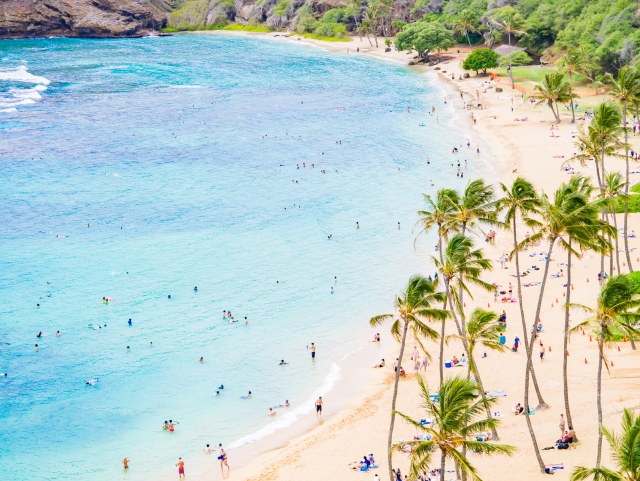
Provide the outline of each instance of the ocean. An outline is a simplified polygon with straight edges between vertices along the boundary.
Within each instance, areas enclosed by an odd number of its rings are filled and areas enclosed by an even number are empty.
[[[413,273],[428,273],[434,240],[425,238],[414,247],[416,213],[423,205],[422,195],[444,185],[462,188],[467,179],[457,179],[452,162],[467,159],[466,178],[475,176],[484,160],[465,146],[466,136],[451,123],[456,114],[427,76],[361,55],[339,55],[297,42],[202,34],[118,40],[58,39],[9,40],[0,42],[0,371],[9,375],[0,379],[0,456],[8,480],[146,480],[174,472],[178,455],[202,470],[217,462],[201,452],[206,443],[244,449],[313,415],[313,399],[322,394],[329,404],[340,396],[334,386],[344,374],[343,360],[374,337],[368,318],[392,310],[393,299]],[[163,432],[162,423],[169,419],[180,421],[175,433]],[[291,402],[270,419],[268,407]],[[120,461],[125,456],[133,460],[126,476]],[[236,323],[223,319],[223,310],[231,311]],[[317,358],[312,361],[308,346],[317,345]],[[387,341],[389,325],[377,329]]]

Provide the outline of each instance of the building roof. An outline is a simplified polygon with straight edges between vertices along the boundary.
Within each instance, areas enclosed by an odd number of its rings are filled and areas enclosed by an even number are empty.
[[[515,46],[502,45],[498,47],[493,50],[500,55],[508,55],[514,52],[519,51],[524,51],[527,49]]]

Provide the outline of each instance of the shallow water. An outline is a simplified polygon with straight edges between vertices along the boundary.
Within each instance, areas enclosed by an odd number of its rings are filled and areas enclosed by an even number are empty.
[[[466,139],[450,125],[454,113],[442,104],[442,95],[424,76],[370,59],[331,54],[309,46],[257,39],[199,35],[123,40],[44,39],[0,42],[0,243],[0,344],[0,370],[10,375],[0,379],[0,459],[12,466],[5,479],[120,479],[124,455],[133,460],[127,480],[143,480],[171,468],[177,457],[198,458],[205,443],[239,446],[269,433],[268,407],[290,399],[285,425],[308,413],[318,392],[329,392],[340,373],[336,363],[373,334],[366,320],[391,308],[393,296],[413,273],[427,271],[429,249],[414,250],[413,224],[424,193],[434,193],[438,185],[463,186],[451,166],[453,147]],[[179,420],[175,434],[161,432],[163,420]],[[318,347],[318,359],[312,363],[307,347],[313,341]],[[222,321],[222,309],[231,310],[238,323]],[[480,160],[469,152],[468,178]],[[212,397],[219,383],[226,385],[221,397]],[[435,104],[439,123],[427,111]],[[252,399],[239,399],[251,389]],[[98,377],[95,387],[84,382]]]

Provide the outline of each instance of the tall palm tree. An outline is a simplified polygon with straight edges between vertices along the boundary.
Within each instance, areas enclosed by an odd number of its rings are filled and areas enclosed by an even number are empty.
[[[625,192],[628,196],[629,180],[629,156],[627,117],[627,106],[640,98],[640,73],[637,69],[627,66],[623,66],[618,72],[618,76],[616,80],[610,74],[606,74],[611,86],[610,96],[622,105],[622,121],[624,132],[625,156],[626,171],[625,176],[626,185]],[[630,272],[633,272],[628,244],[627,232],[628,216],[628,199],[624,199],[624,243],[627,260]]]
[[[458,194],[455,190],[446,188],[438,191],[435,199],[426,194],[424,196],[427,207],[425,210],[418,211],[419,219],[416,224],[420,229],[416,238],[421,234],[426,234],[435,228],[437,230],[438,240],[437,246],[440,258],[442,259],[443,242],[448,242],[448,238],[449,234],[457,229],[456,222],[457,206],[459,203],[459,198]],[[443,320],[441,327],[439,357],[439,365],[440,384],[442,384],[444,377],[444,366],[443,362],[445,333],[446,327],[445,320]],[[446,297],[444,303],[444,308],[446,308]]]
[[[462,336],[453,334],[448,339],[454,338],[466,341],[468,348],[468,357],[469,369],[474,375],[476,382],[479,386],[481,395],[484,401],[487,412],[487,418],[491,419],[491,412],[477,365],[474,357],[475,345],[480,344],[485,347],[493,350],[503,352],[505,347],[500,341],[501,330],[498,323],[499,315],[492,311],[487,311],[477,307],[471,314],[467,326],[467,330]],[[499,439],[495,426],[491,428],[493,439]]]
[[[525,33],[526,28],[526,24],[522,16],[513,8],[509,9],[504,17],[497,21],[491,22],[499,29],[505,31],[508,35],[508,44],[511,48],[511,36]],[[509,62],[509,75],[513,90],[515,87],[512,70],[511,56]]]
[[[463,453],[467,450],[488,455],[499,454],[511,455],[516,449],[512,446],[477,440],[477,436],[482,435],[484,431],[495,428],[498,424],[499,420],[483,418],[484,401],[477,399],[480,388],[477,384],[460,377],[448,378],[440,387],[433,400],[422,377],[418,377],[424,408],[428,417],[434,418],[432,425],[424,425],[405,414],[397,413],[410,424],[423,433],[422,439],[399,444],[394,446],[396,450],[402,450],[407,443],[411,448],[410,463],[410,478],[415,479],[431,466],[433,452],[440,450],[440,481],[444,481],[446,460],[451,458],[460,465],[464,474],[468,475],[474,480],[480,481],[475,468]],[[492,398],[486,401],[490,404],[494,404],[496,400]]]
[[[566,250],[572,250],[568,243],[563,237],[570,232],[573,237],[578,237],[585,240],[594,234],[594,228],[590,224],[585,224],[585,218],[591,219],[598,212],[602,205],[602,201],[592,203],[582,190],[571,183],[562,184],[555,193],[553,201],[543,192],[540,196],[540,205],[539,210],[540,224],[537,232],[527,239],[516,246],[517,250],[547,238],[549,244],[539,297],[531,330],[532,335],[529,341],[530,348],[527,352],[528,359],[525,377],[524,407],[525,412],[529,413],[529,381],[532,352],[536,329],[548,276],[548,272],[554,245],[557,243]],[[531,425],[530,416],[526,416],[529,429],[540,469],[544,473],[544,463],[539,452],[536,439]],[[604,250],[606,246],[606,241],[600,237],[588,245]],[[579,175],[574,177],[573,184],[581,182]],[[610,226],[606,225],[599,225],[603,230]],[[605,245],[601,247],[597,242],[601,242]]]
[[[636,415],[633,411],[625,408],[623,412],[622,425],[622,434],[618,435],[603,426],[602,431],[610,446],[611,458],[616,466],[615,470],[606,467],[588,468],[581,466],[575,467],[571,475],[570,481],[583,481],[591,478],[603,481],[640,481],[640,415]]]
[[[585,60],[583,56],[583,52],[581,49],[573,48],[568,50],[560,61],[561,71],[567,74],[570,87],[574,75],[580,71],[581,67]],[[573,98],[574,98],[572,89],[570,92],[571,99],[570,100],[571,104],[572,118],[571,123],[575,123],[575,114]]]
[[[600,145],[600,167],[604,176],[605,165],[604,163],[607,147],[613,147],[614,149],[621,148],[622,144],[619,139],[622,132],[621,123],[622,116],[619,108],[615,105],[603,101],[594,111],[594,116],[589,125],[587,131],[588,134],[594,142]],[[600,188],[604,187],[601,183]]]
[[[540,200],[532,184],[519,176],[514,181],[510,188],[501,183],[501,188],[505,196],[498,203],[498,209],[505,211],[504,227],[512,229],[513,237],[513,246],[518,245],[517,226],[517,217],[520,216],[524,224],[532,228],[537,226],[538,222],[530,216],[536,213],[540,204]],[[529,352],[528,333],[523,304],[521,279],[520,274],[516,276],[517,284],[517,288],[525,348],[527,351],[527,356],[532,357]],[[544,401],[539,387],[533,366],[530,367],[533,384],[538,398],[538,409],[547,405]],[[519,261],[519,249],[515,249],[511,256],[515,257],[516,268],[516,272],[521,273]]]
[[[596,462],[596,469],[600,468],[603,430],[602,419],[601,386],[603,360],[606,360],[604,349],[615,337],[619,331],[627,332],[633,336],[638,336],[636,329],[621,321],[620,318],[639,320],[640,315],[637,310],[640,306],[640,296],[630,279],[625,275],[619,275],[611,278],[604,282],[597,299],[597,304],[595,308],[577,304],[568,305],[569,307],[579,309],[588,313],[590,317],[572,330],[576,331],[579,327],[591,326],[598,335],[598,347],[599,351],[597,385],[597,402],[599,433],[598,438],[598,446]]]
[[[584,250],[599,244],[606,245],[606,241],[600,236],[599,230],[603,224],[597,219],[598,213],[598,204],[593,204],[591,208],[584,208],[584,202],[574,202],[567,205],[568,209],[581,209],[576,220],[585,224],[576,230],[569,227],[566,232],[567,242],[566,250],[567,254],[567,269],[566,302],[570,304],[571,300],[572,258],[579,258],[578,252],[574,250],[574,245]],[[570,310],[565,309],[563,357],[563,381],[565,412],[569,426],[576,426],[573,422],[570,408],[568,384],[568,345],[570,330]],[[587,177],[579,176],[573,176],[567,185],[567,189],[573,189],[577,193],[582,195],[585,202],[590,199],[595,189]],[[591,229],[591,235],[585,236]]]
[[[564,81],[563,74],[559,72],[545,74],[541,85],[536,85],[534,89],[538,98],[536,105],[547,104],[553,113],[557,123],[561,121],[557,102],[564,103],[571,100],[576,95],[571,93],[571,87],[568,82]]]
[[[366,20],[366,24],[370,27],[369,28],[374,37],[375,43],[376,48],[378,48],[377,34],[378,20],[378,14],[377,9],[375,5],[369,5],[365,10],[363,24]]]
[[[465,35],[468,41],[471,50],[472,47],[470,40],[469,33],[474,33],[478,31],[476,27],[477,21],[476,17],[468,10],[463,10],[457,17],[455,22],[453,26],[453,31],[455,35],[461,34]]]
[[[435,291],[434,283],[422,276],[416,275],[410,278],[406,290],[396,297],[394,304],[397,314],[386,314],[373,317],[370,321],[371,326],[377,326],[387,320],[393,320],[391,331],[392,335],[401,343],[396,367],[388,442],[388,455],[390,480],[393,481],[393,473],[391,463],[391,456],[392,438],[395,419],[395,410],[399,378],[406,340],[407,333],[410,329],[416,338],[426,338],[434,340],[438,338],[438,333],[427,325],[423,320],[430,318],[444,320],[449,315],[447,311],[431,307],[434,302],[442,302],[446,299],[444,293]]]
[[[616,209],[617,199],[620,199],[626,203],[628,197],[627,190],[627,184],[621,174],[617,172],[612,173],[607,173],[604,177],[602,196],[607,200],[608,208],[612,213],[613,221],[616,234],[614,237],[617,267],[618,273],[621,273],[620,266],[618,243],[618,230],[616,214]]]
[[[361,16],[362,0],[350,0],[347,2],[347,6],[355,23],[356,31],[359,36],[361,42],[362,40],[362,34],[361,36],[362,31],[358,22],[359,17]]]

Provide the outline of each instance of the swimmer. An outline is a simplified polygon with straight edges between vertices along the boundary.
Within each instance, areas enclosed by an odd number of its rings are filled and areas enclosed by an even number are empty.
[[[127,457],[123,458],[122,462],[124,466],[124,469],[128,469],[128,464],[130,461]]]
[[[285,363],[284,359],[280,361],[279,365],[285,365],[290,364],[286,362]]]
[[[171,295],[168,295],[168,299],[171,299]]]
[[[98,379],[96,378],[89,380],[84,384],[88,385],[93,386],[97,383]]]
[[[222,383],[218,388],[218,389],[223,390],[224,389],[224,385]]]
[[[168,421],[165,420],[165,421],[162,428],[164,430],[169,430],[169,425]]]
[[[131,326],[132,326],[132,321],[131,317],[128,321],[128,325]]]
[[[39,348],[38,344],[35,344],[35,351],[38,351],[39,349]]]
[[[202,356],[199,360],[199,362],[204,362],[204,358]]]
[[[269,410],[268,416],[271,417],[271,416],[275,416],[277,414],[276,411],[272,410],[274,409],[270,407]]]
[[[248,326],[249,321],[248,323],[248,319],[246,315],[244,318],[246,326],[247,324]]]
[[[246,396],[247,399],[251,397],[252,393],[251,391],[248,391],[248,394]]]
[[[128,346],[126,348],[128,352],[130,350],[130,346]]]
[[[356,228],[359,229],[360,228],[359,223],[360,222],[356,222]]]
[[[285,407],[290,407],[290,404],[288,400],[286,400],[285,403]]]
[[[427,164],[430,164],[430,159],[431,158],[427,157]]]
[[[213,395],[215,396],[219,396],[220,394],[220,392],[219,391],[215,391],[217,392]]]
[[[334,289],[332,286],[331,289],[330,293],[333,294],[334,294]]]
[[[209,444],[206,444],[206,447],[202,450],[206,453],[208,453],[212,452],[212,449],[211,449]]]
[[[151,341],[150,343],[150,347],[153,347],[153,343]]]
[[[334,276],[334,283],[337,283],[337,276]]]
[[[193,290],[195,291],[193,292],[198,292],[198,289],[196,285]]]
[[[175,430],[175,425],[180,423],[176,421],[169,420],[169,430],[170,432],[174,432]]]
[[[61,335],[60,331],[58,331],[60,330],[56,331],[56,337],[60,337]]]
[[[0,374],[0,377],[7,377],[8,375],[9,374],[5,372],[5,373]]]
[[[397,223],[398,229],[402,228],[401,227],[401,226],[400,222]]]
[[[42,333],[40,330],[37,335],[37,338],[41,338],[42,334]]]

